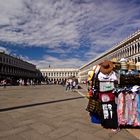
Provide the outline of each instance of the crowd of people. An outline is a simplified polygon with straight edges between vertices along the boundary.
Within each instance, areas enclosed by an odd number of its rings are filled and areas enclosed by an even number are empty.
[[[45,84],[54,85],[62,85],[64,86],[66,91],[73,91],[80,86],[78,84],[78,79],[75,77],[68,77],[67,79],[57,80],[59,81],[54,80],[56,81],[51,81],[47,80],[47,82],[45,82],[40,80],[28,79],[23,79],[21,78],[13,81],[12,79],[1,79],[0,82],[0,86],[6,88],[6,86],[16,86],[14,85],[18,86],[22,86],[35,85],[45,85],[43,84],[47,85]]]
[[[8,82],[4,79],[0,81],[0,85],[4,87],[5,89],[7,84],[7,83]]]
[[[4,88],[6,88],[8,86],[21,86],[36,85],[40,85],[41,84],[41,80],[29,79],[25,79],[19,78],[21,79],[17,79],[3,78],[5,79],[1,79],[0,82],[0,86]]]

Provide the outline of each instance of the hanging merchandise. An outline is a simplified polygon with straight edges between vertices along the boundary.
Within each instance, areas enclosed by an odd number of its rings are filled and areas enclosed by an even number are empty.
[[[140,86],[136,85],[134,86],[133,86],[131,90],[135,95],[135,106],[134,107],[136,112],[135,113],[135,117],[134,121],[133,126],[140,126]]]
[[[95,87],[97,86],[95,86],[96,82],[96,78],[99,71],[100,67],[101,66],[97,65],[95,67],[94,65],[92,72],[90,72],[90,77],[88,78],[90,85],[90,87],[88,91],[88,96],[87,96],[89,100],[88,99],[88,104],[86,108],[86,109],[89,113],[91,120],[92,123],[100,123],[100,119],[101,105],[100,101],[98,97],[98,93]]]
[[[140,62],[137,62],[136,64],[136,68],[139,72],[140,70]]]
[[[128,65],[127,66],[127,67],[124,68],[124,66],[121,66],[120,73],[120,87],[122,87],[122,88],[126,86],[129,87],[133,87],[131,86],[135,85],[139,83],[140,85],[140,81],[139,72],[136,68],[136,66],[134,62],[132,60],[128,61],[124,59],[121,59],[120,62],[122,65],[122,62]]]
[[[120,62],[118,62],[117,58],[112,58],[111,62],[113,63],[114,67],[113,71],[114,69],[115,71],[120,69],[121,65],[120,66]]]
[[[136,64],[131,60],[129,61],[128,62],[128,70],[136,70]]]
[[[137,106],[136,118],[134,122],[134,126],[140,126],[140,89],[139,92],[136,96],[136,104],[137,102],[136,108]]]
[[[138,64],[136,64],[131,60],[127,61],[129,60],[122,58],[120,61],[121,67],[119,71],[119,76],[120,80],[118,89],[117,94],[118,94],[117,105],[118,124],[120,126],[131,126],[135,127],[136,126],[140,126],[140,118],[139,120],[140,112],[140,98],[139,89],[138,91],[140,84],[140,72],[138,69]]]
[[[107,60],[106,60],[101,64],[100,73],[98,74],[99,86],[99,98],[101,101],[101,108],[102,106],[101,115],[101,125],[105,128],[109,128],[116,129],[118,128],[117,111],[117,107],[115,101],[115,94],[114,96],[113,91],[115,87],[115,81],[117,81],[117,77],[115,72],[113,70],[114,66],[112,62]]]
[[[127,59],[123,58],[120,60],[121,66],[122,71],[123,70],[127,70],[128,68]]]
[[[130,91],[126,89],[124,89],[118,96],[118,104],[117,108],[118,116],[118,122],[120,126],[123,125],[132,125],[134,116],[130,116],[133,114],[134,114],[134,109],[133,111],[134,107],[133,109],[134,105],[134,100],[132,100],[133,95],[132,95],[131,91]]]
[[[89,97],[89,101],[86,110],[91,113],[89,113],[91,120],[92,123],[99,123],[105,128],[109,128],[117,130],[119,130],[116,128],[124,126],[127,127],[127,126],[136,127],[140,127],[140,62],[135,63],[131,60],[127,61],[129,60],[122,58],[119,62],[115,59],[111,60],[113,61],[105,60],[99,65],[94,66],[93,68],[93,72],[90,72],[90,84],[88,94],[90,95]],[[97,66],[99,66],[98,68],[97,70]]]
[[[124,126],[129,125],[130,127],[130,125],[135,127],[136,126],[140,126],[140,111],[139,113],[140,109],[140,91],[139,86],[133,86],[133,88],[132,89],[128,88],[121,89],[119,94],[118,97],[118,103],[117,107],[118,119],[119,126]]]
[[[113,90],[115,88],[114,85],[114,81],[109,81],[103,82],[105,81],[100,81],[99,84],[100,90],[101,92],[105,92]]]
[[[95,113],[100,114],[100,107],[101,109],[100,105],[100,101],[97,99],[93,97],[90,97],[88,103],[86,110],[91,113]]]

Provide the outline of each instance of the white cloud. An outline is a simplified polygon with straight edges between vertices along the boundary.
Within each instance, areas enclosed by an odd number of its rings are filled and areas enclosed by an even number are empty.
[[[35,61],[37,60],[32,60],[26,59],[28,61],[31,63],[35,64],[37,67],[38,68],[45,68],[49,67],[49,65],[53,68],[61,68],[65,67],[70,68],[70,67],[77,68],[84,64],[85,63],[87,62],[85,61],[83,61],[75,58],[62,60],[63,59],[59,59],[55,57],[50,56],[48,57],[47,57],[41,60]],[[25,60],[25,58],[23,59]]]
[[[0,52],[4,52],[8,54],[10,54],[11,51],[10,50],[5,48],[6,47],[0,46]]]
[[[69,0],[68,2],[62,1],[57,2],[53,3],[49,1],[50,0],[46,1],[40,0],[42,1],[34,0],[33,1],[27,0],[18,0],[16,4],[16,1],[13,3],[10,2],[11,7],[10,5],[9,7],[8,0],[6,0],[6,5],[4,1],[3,4],[5,5],[0,7],[0,11],[4,11],[0,15],[2,17],[1,22],[3,26],[7,26],[0,29],[0,40],[5,41],[17,42],[22,43],[27,43],[30,45],[47,45],[50,47],[55,46],[55,47],[59,45],[59,43],[64,42],[68,44],[77,45],[78,43],[79,36],[75,26],[76,18],[78,18],[72,15],[75,13],[70,10],[73,9],[72,3]]]
[[[140,5],[133,3],[133,1],[109,0],[106,1],[100,0],[51,0],[0,0],[0,41],[6,41],[16,43],[26,43],[30,46],[48,47],[58,52],[63,52],[64,50],[60,46],[61,42],[71,47],[66,51],[69,52],[73,49],[80,48],[80,41],[81,37],[85,36],[90,41],[91,45],[85,53],[85,57],[90,59],[96,56],[107,49],[111,47],[121,40],[122,40],[130,34],[137,30],[140,26]],[[38,65],[44,64],[45,65],[47,61],[49,61],[57,65],[58,63],[66,65],[65,64],[74,65],[74,62],[78,62],[80,64],[84,62],[79,59],[73,58],[69,55],[69,59],[66,60],[67,64],[64,61],[53,57],[50,59],[45,57],[44,60],[39,60]]]

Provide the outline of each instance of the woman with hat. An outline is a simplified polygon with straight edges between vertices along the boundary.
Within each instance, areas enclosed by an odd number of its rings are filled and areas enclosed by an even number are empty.
[[[117,78],[116,74],[113,70],[113,63],[111,61],[105,60],[100,65],[100,71],[98,75],[99,87],[99,97],[101,101],[102,110],[101,117],[101,123],[104,128],[110,128],[114,131],[116,131],[118,127],[117,110],[117,106],[115,102],[115,96],[113,92]]]

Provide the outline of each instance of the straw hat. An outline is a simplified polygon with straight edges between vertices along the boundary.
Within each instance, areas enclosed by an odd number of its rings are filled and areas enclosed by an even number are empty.
[[[136,69],[139,70],[140,70],[140,62],[137,62],[136,65]]]
[[[116,63],[118,62],[117,58],[112,58],[111,62]]]
[[[128,62],[128,69],[131,70],[135,70],[136,69],[136,65],[135,64],[132,60]]]
[[[114,64],[114,69],[116,70],[120,70],[121,66],[121,63],[116,59],[118,58],[114,58],[110,61]]]
[[[104,74],[108,74],[113,70],[113,66],[114,67],[112,62],[107,60],[106,60],[101,63],[100,72],[102,72]]]

